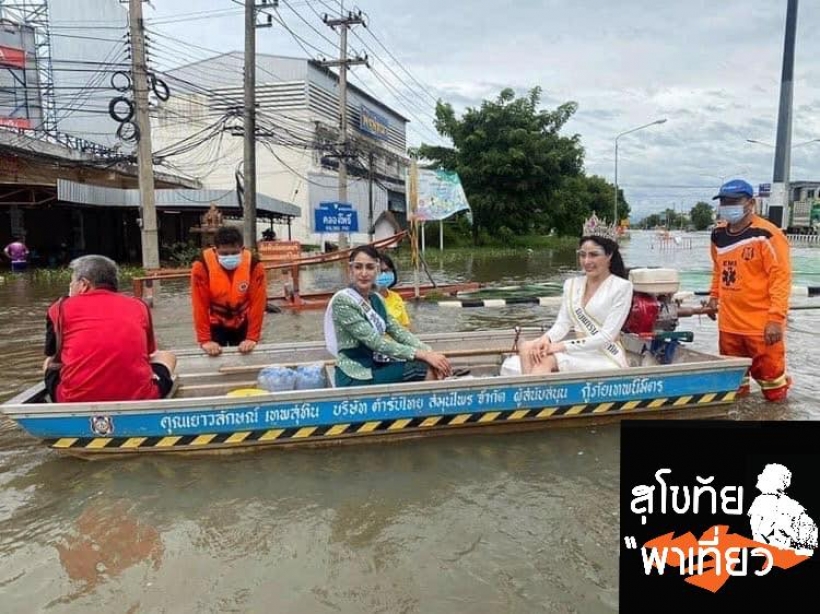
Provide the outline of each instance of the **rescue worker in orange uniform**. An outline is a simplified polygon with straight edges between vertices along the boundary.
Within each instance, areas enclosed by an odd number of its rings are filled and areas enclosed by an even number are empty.
[[[760,386],[766,399],[772,401],[784,400],[792,381],[786,374],[785,345],[785,326],[791,290],[791,270],[789,244],[781,229],[756,214],[753,187],[743,179],[734,179],[724,184],[714,199],[719,199],[718,213],[722,221],[711,234],[711,253],[713,269],[709,306],[718,308],[719,350],[722,355],[746,357],[753,359],[750,373]],[[748,394],[750,381],[748,372],[738,394]]]
[[[238,346],[239,352],[244,354],[252,351],[260,340],[266,304],[266,279],[264,267],[243,245],[242,235],[237,228],[223,226],[217,230],[214,240],[214,246],[203,250],[201,257],[194,262],[191,273],[191,290],[195,331],[198,344],[210,357],[221,354],[223,346]]]

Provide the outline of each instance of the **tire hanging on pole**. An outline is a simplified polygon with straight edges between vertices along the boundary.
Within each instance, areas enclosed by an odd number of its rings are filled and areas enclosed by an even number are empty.
[[[126,71],[119,70],[113,73],[110,80],[111,87],[115,90],[122,93],[130,91],[132,88],[132,84],[130,74]]]
[[[121,124],[131,121],[134,116],[134,106],[131,100],[123,96],[118,96],[111,99],[109,103],[109,114],[111,118]],[[127,112],[123,115],[117,112],[117,106],[122,103],[126,104]]]
[[[163,80],[159,78],[152,72],[149,76],[150,87],[158,99],[163,102],[168,100],[170,96],[170,91],[168,86]]]
[[[139,142],[141,134],[138,125],[133,121],[121,122],[116,131],[116,136],[125,142]]]

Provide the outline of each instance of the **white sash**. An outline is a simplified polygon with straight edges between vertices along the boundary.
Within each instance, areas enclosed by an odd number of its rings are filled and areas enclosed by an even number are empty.
[[[592,336],[598,333],[600,329],[599,326],[592,316],[579,304],[574,303],[575,288],[573,279],[571,291],[569,293],[569,311],[573,319],[576,324],[575,328],[577,333],[582,333],[581,337]],[[622,365],[627,364],[625,352],[619,343],[609,342],[601,349],[606,355],[612,358]],[[599,286],[598,291],[602,290]]]
[[[357,302],[364,312],[365,316],[376,331],[381,335],[386,334],[386,323],[365,299],[357,292],[352,288],[348,287],[337,292],[330,300],[326,309],[324,317],[324,331],[326,347],[333,357],[338,357],[338,342],[332,316],[332,304],[334,299],[339,295],[344,294]]]

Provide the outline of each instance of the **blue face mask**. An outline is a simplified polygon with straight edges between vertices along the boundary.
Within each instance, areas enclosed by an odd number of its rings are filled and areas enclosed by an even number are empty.
[[[719,207],[719,214],[722,219],[724,219],[731,224],[737,223],[745,217],[745,209],[744,205],[725,205]]]
[[[218,255],[218,261],[223,268],[227,270],[235,270],[239,266],[241,259],[241,254],[233,254],[231,255]]]
[[[387,288],[391,286],[395,281],[395,274],[390,271],[385,271],[380,273],[376,279],[376,284],[383,288]]]

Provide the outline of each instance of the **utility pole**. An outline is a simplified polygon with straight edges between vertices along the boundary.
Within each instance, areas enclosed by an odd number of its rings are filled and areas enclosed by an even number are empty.
[[[370,151],[368,156],[369,160],[369,174],[368,197],[368,226],[369,242],[373,243],[374,237],[374,218],[373,184],[374,182],[374,152]]]
[[[339,70],[339,98],[340,134],[342,151],[339,157],[338,172],[338,201],[347,203],[347,157],[350,155],[347,136],[348,128],[347,101],[347,68],[352,65],[367,64],[367,57],[347,58],[347,29],[353,25],[366,25],[360,10],[355,13],[348,11],[345,17],[343,5],[338,19],[331,19],[326,13],[323,17],[324,23],[335,30],[336,25],[340,27],[340,60],[326,60],[319,63],[324,67],[337,66]],[[340,232],[338,239],[340,249],[346,248],[348,243],[346,233]]]
[[[769,203],[769,220],[781,227],[787,227],[789,223],[789,209],[790,199],[789,195],[792,118],[795,43],[798,4],[798,0],[788,0],[781,81],[777,135],[771,192]],[[772,219],[772,213],[781,212],[781,220]]]
[[[131,75],[134,92],[135,119],[139,132],[137,155],[138,159],[138,182],[140,197],[142,263],[144,269],[159,269],[159,255],[157,221],[155,202],[151,131],[149,112],[148,81],[145,53],[144,28],[142,12],[142,0],[129,0],[129,28],[131,43]]]
[[[256,141],[256,110],[255,81],[256,59],[256,27],[272,27],[272,18],[269,14],[267,23],[257,25],[256,21],[257,9],[269,6],[278,7],[278,0],[269,3],[268,0],[262,0],[262,5],[257,5],[255,0],[245,0],[245,39],[244,62],[244,184],[243,219],[243,241],[246,248],[256,250],[257,202]]]

